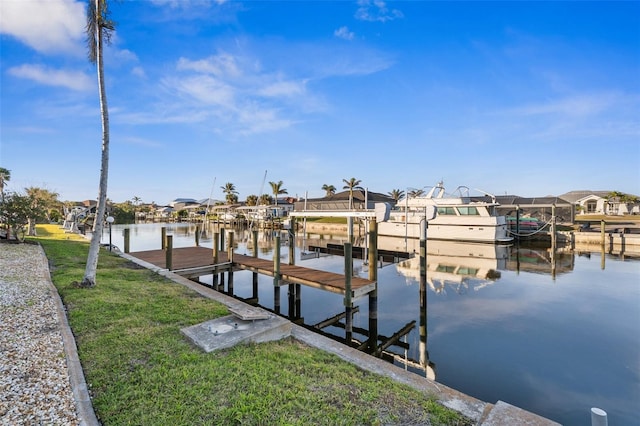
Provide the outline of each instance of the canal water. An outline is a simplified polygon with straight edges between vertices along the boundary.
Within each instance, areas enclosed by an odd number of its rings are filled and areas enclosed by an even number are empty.
[[[418,258],[378,263],[378,333],[389,338],[407,326],[410,331],[385,351],[385,357],[397,365],[489,403],[501,400],[567,425],[590,425],[590,408],[597,407],[607,411],[609,425],[640,425],[640,253],[611,254],[599,251],[599,245],[573,249],[561,248],[554,253],[547,247],[503,246],[435,241],[427,242],[427,272],[422,293]],[[113,244],[123,249],[123,227],[130,228],[130,252],[161,248],[161,227],[166,227],[175,247],[194,246],[196,226],[192,224],[114,225],[111,234]],[[343,244],[347,238],[327,235],[302,235],[298,232],[295,264],[311,268],[344,273],[344,257],[322,253],[320,248]],[[344,312],[343,296],[302,286],[301,315],[306,325],[313,325]],[[358,309],[353,320],[355,338],[364,342],[368,323],[368,298],[354,301]],[[234,277],[234,295],[243,298],[253,297],[251,272],[235,272]],[[380,250],[419,252],[416,240],[379,239]],[[259,277],[259,304],[270,310],[274,305],[273,278]],[[273,259],[274,231],[259,231],[259,258]],[[236,230],[234,235],[236,253],[251,255],[248,230]],[[359,259],[354,259],[354,273],[367,279],[369,266]],[[325,327],[322,331],[344,339],[344,325]],[[212,228],[200,236],[201,246],[212,247]],[[282,289],[282,315],[288,315],[287,290]],[[288,263],[288,248],[281,247],[282,263]],[[110,241],[106,230],[102,242]],[[289,240],[283,232],[282,244]],[[210,276],[201,280],[211,284]],[[354,245],[366,245],[358,239]]]

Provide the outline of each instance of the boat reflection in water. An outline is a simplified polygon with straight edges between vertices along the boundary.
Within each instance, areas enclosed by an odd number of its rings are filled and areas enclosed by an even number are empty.
[[[436,294],[445,291],[446,286],[452,287],[459,293],[467,291],[471,288],[477,290],[496,281],[500,276],[500,270],[505,270],[510,255],[508,246],[476,243],[464,243],[448,241],[429,241],[427,243],[427,262],[426,279],[429,286]],[[420,257],[416,256],[398,263],[397,268],[402,275],[413,280],[420,280]]]

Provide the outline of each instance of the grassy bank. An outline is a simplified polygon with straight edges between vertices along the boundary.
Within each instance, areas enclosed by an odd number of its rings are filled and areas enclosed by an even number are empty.
[[[442,407],[429,396],[385,378],[363,371],[333,355],[306,346],[292,339],[260,344],[240,345],[230,349],[207,354],[189,344],[180,332],[180,328],[228,314],[226,307],[106,251],[101,251],[96,287],[91,289],[77,288],[72,282],[82,280],[89,242],[63,232],[56,226],[38,227],[39,237],[35,238],[44,248],[51,265],[52,277],[66,307],[97,416],[106,425],[134,424],[141,425],[225,425],[234,424],[293,425],[430,424],[465,425],[470,423],[457,413]]]

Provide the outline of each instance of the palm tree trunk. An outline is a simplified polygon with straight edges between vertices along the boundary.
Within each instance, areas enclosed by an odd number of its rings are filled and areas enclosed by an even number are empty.
[[[102,0],[95,0],[96,6],[97,19],[99,20],[96,26],[96,58],[102,126],[102,144],[101,167],[97,208],[84,277],[81,285],[85,287],[92,287],[96,285],[96,278],[101,236],[103,228],[106,208],[109,155],[109,119],[103,69],[103,31],[100,13]]]

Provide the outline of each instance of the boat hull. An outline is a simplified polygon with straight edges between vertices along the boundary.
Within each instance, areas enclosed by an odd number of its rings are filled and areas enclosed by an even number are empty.
[[[507,243],[514,239],[508,235],[508,227],[502,217],[444,217],[446,218],[437,217],[427,223],[426,237],[430,239],[460,241],[491,243]],[[413,217],[407,218],[406,223],[403,216],[392,218],[386,222],[378,222],[378,235],[383,236],[398,237],[420,239],[421,235],[420,221]]]

